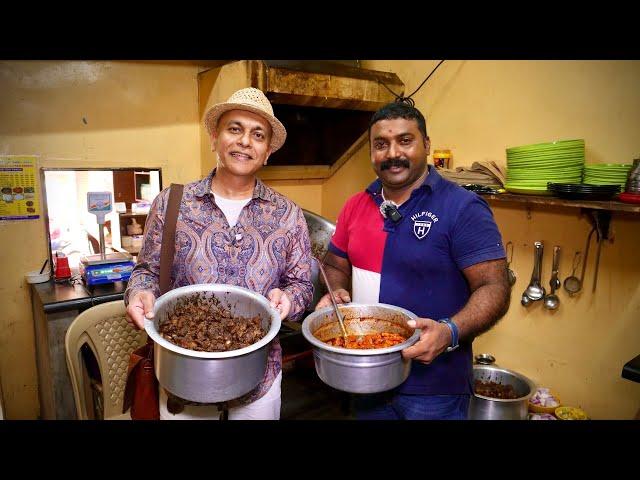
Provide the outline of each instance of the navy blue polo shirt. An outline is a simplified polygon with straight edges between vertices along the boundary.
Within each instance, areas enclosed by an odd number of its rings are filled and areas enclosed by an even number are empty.
[[[419,316],[436,320],[454,315],[464,307],[471,293],[463,273],[464,269],[481,262],[505,258],[503,243],[491,210],[484,199],[441,177],[433,166],[429,165],[429,172],[423,184],[413,191],[409,199],[399,207],[402,218],[397,222],[382,217],[379,207],[382,202],[382,183],[377,179],[366,190],[351,197],[341,211],[329,248],[331,252],[349,260],[352,266],[352,301],[359,303],[387,303],[407,309]],[[470,342],[461,341],[458,349],[440,354],[429,366],[414,360],[409,378],[399,388],[400,392],[408,394],[472,394],[472,350]]]

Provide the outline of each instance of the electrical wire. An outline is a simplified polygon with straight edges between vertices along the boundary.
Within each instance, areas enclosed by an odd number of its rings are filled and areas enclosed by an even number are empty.
[[[421,89],[422,87],[433,74],[441,65],[446,60],[441,60],[417,88],[414,92],[409,95],[405,97],[405,96],[398,95],[389,88],[385,83],[380,80],[377,81],[384,86],[395,98],[395,102],[400,103],[404,103],[409,105],[413,107],[415,106],[415,101],[411,97]]]

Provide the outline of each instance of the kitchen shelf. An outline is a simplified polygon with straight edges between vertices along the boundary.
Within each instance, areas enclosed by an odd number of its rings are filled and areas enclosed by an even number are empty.
[[[132,213],[129,211],[125,213],[119,213],[120,225],[120,231],[121,239],[125,236],[129,236],[127,229],[127,225],[131,223],[128,219],[134,218],[142,227],[144,232],[144,227],[149,213]],[[134,247],[123,247],[132,254],[136,254],[139,253],[139,249],[135,253],[129,249]]]
[[[146,216],[149,214],[147,213],[134,213],[128,212],[126,213],[119,213],[119,216],[122,217],[128,218],[131,217],[135,217]]]
[[[491,202],[519,203],[530,204],[536,204],[554,206],[579,208],[634,213],[640,213],[640,204],[630,204],[614,200],[605,201],[585,200],[571,200],[548,196],[515,194],[505,193],[503,194],[483,194],[482,197]]]

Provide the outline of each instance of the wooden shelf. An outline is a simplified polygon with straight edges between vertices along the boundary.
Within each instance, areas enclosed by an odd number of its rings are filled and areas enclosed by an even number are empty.
[[[134,213],[128,212],[126,213],[119,213],[119,216],[122,217],[133,217],[146,216],[149,214],[147,213]]]
[[[503,194],[482,194],[481,196],[490,202],[520,203],[529,204],[535,204],[564,207],[614,211],[619,212],[640,213],[640,204],[630,204],[614,200],[606,201],[582,200],[571,200],[550,196],[529,195],[505,193]]]
[[[130,222],[126,219],[137,218],[136,222],[142,225],[144,232],[144,226],[149,213],[134,213],[128,212],[119,214],[120,222],[120,234],[122,239],[125,236],[129,236],[127,230],[127,226]],[[139,251],[134,252],[128,249],[133,247],[126,248],[124,247],[130,254],[137,254]]]

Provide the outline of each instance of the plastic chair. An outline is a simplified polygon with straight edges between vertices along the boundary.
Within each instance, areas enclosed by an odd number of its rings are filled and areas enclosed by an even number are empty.
[[[87,237],[89,244],[89,250],[91,254],[100,254],[102,251],[99,240],[88,232],[86,232]],[[105,236],[105,241],[106,243],[105,248],[105,252],[108,253],[110,249],[113,253],[113,251],[122,251],[122,249],[118,249],[113,246],[110,242],[111,234],[111,221],[105,222],[105,226],[107,230],[107,234]]]
[[[82,346],[87,344],[96,358],[102,381],[101,389],[102,393],[103,419],[130,419],[130,412],[122,414],[123,401],[129,358],[132,351],[146,343],[147,334],[142,330],[136,330],[126,320],[126,309],[123,301],[119,300],[96,305],[82,312],[70,325],[65,335],[65,349],[67,365],[71,380],[78,419],[89,419],[85,393],[88,389],[87,380],[88,375],[83,371]]]
[[[97,254],[101,253],[101,250],[99,241],[92,235],[87,232],[87,238],[89,242],[90,252],[93,254]]]

